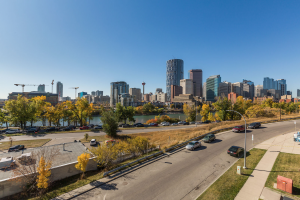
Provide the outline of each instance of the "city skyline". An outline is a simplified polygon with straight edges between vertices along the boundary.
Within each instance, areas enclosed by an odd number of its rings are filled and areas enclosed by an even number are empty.
[[[13,85],[17,83],[26,84],[41,84],[50,85],[45,87],[46,92],[51,92],[51,80],[64,82],[64,96],[74,97],[74,91],[69,87],[79,87],[79,91],[95,91],[100,88],[104,94],[110,95],[110,82],[124,81],[134,88],[141,88],[141,82],[146,82],[145,93],[154,92],[156,87],[165,89],[166,77],[165,61],[176,58],[184,60],[184,79],[188,78],[187,73],[192,69],[203,69],[203,81],[213,74],[221,74],[222,80],[234,83],[244,79],[253,81],[257,85],[262,85],[264,76],[287,80],[288,86],[287,90],[292,91],[294,98],[299,87],[297,82],[300,60],[298,56],[300,52],[298,47],[300,43],[298,22],[300,18],[299,8],[300,2],[296,1],[283,2],[277,1],[225,2],[221,1],[207,2],[188,2],[172,1],[172,3],[155,1],[147,2],[90,2],[86,3],[63,1],[39,2],[41,1],[21,2],[5,1],[0,4],[1,39],[0,54],[1,74],[6,75],[0,79],[0,98],[5,100],[10,92],[22,92],[21,88]],[[37,90],[32,87],[25,87],[25,92]],[[174,16],[174,10],[181,14]],[[13,69],[14,75],[10,75]]]

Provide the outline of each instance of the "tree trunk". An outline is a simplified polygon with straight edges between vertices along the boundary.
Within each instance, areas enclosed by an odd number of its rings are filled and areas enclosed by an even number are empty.
[[[6,125],[7,130],[8,128],[8,123],[6,122],[5,121]]]

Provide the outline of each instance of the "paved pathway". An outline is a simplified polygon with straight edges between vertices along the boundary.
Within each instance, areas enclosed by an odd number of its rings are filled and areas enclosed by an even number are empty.
[[[255,146],[256,148],[267,149],[267,151],[256,167],[253,172],[244,185],[234,200],[257,200],[261,197],[264,187],[266,181],[278,155],[281,152],[289,153],[300,154],[300,144],[293,141],[293,136],[294,132],[292,132],[272,138]]]

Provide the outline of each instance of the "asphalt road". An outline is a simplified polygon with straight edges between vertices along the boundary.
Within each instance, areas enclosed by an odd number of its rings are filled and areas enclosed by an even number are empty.
[[[117,178],[102,186],[73,198],[79,200],[85,199],[94,200],[125,200],[176,199],[192,200],[196,198],[218,177],[222,174],[235,162],[237,158],[232,157],[227,154],[227,150],[231,145],[244,146],[244,133],[234,133],[229,131],[217,134],[215,142],[209,143],[203,143],[202,147],[193,151],[188,151],[183,148],[175,153],[161,159]],[[287,121],[263,125],[260,129],[252,129],[247,131],[247,150],[252,149],[252,133],[254,137],[254,145],[262,142],[272,137],[285,133],[291,132],[295,130],[294,121]],[[300,120],[297,120],[298,125]]]

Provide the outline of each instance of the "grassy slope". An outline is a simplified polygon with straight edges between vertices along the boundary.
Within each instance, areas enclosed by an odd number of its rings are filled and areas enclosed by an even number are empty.
[[[39,147],[41,146],[47,142],[51,140],[52,139],[41,139],[37,140],[30,140],[14,141],[12,142],[12,146],[17,145],[25,145],[25,148],[30,148]],[[0,148],[0,150],[4,150],[9,149],[10,145],[10,142],[0,142],[1,143]]]

